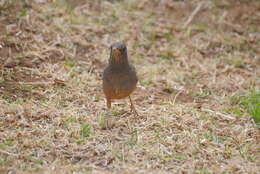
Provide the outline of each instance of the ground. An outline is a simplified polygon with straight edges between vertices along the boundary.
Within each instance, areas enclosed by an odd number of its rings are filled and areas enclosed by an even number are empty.
[[[260,39],[260,2],[256,0],[247,1],[243,0],[218,1],[214,0],[196,1],[168,0],[101,0],[93,1],[75,0],[28,0],[14,1],[1,0],[0,5],[0,167],[0,173],[53,173],[57,174],[104,173],[225,173],[260,173],[260,131],[259,126],[260,118],[260,51],[259,47]],[[127,99],[114,101],[110,112],[113,125],[104,130],[104,123],[107,112],[102,86],[102,73],[109,59],[109,46],[116,41],[124,41],[128,48],[129,59],[136,67],[139,79],[138,87],[131,97],[140,116],[130,113],[130,104]]]

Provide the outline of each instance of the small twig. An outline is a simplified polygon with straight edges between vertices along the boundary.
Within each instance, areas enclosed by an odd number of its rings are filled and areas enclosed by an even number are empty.
[[[175,96],[172,103],[174,105],[177,98],[183,91],[184,90],[180,90]]]
[[[202,6],[204,3],[205,2],[200,2],[202,3],[199,3],[195,10],[192,12],[188,19],[183,26],[183,28],[185,28],[191,23],[194,18],[202,8]]]
[[[33,85],[31,86],[37,85],[41,85],[46,86],[54,84],[54,82],[53,81],[47,82],[25,82],[19,81],[18,84],[23,85]]]
[[[227,11],[224,11],[221,17],[219,18],[218,23],[223,23],[223,22],[227,15],[228,14]]]
[[[0,153],[12,156],[18,157],[20,155],[12,153],[11,153],[0,149]]]
[[[227,119],[234,120],[235,118],[230,116],[226,114],[224,114],[220,112],[215,111],[208,109],[202,108],[202,111],[212,113],[223,117]]]

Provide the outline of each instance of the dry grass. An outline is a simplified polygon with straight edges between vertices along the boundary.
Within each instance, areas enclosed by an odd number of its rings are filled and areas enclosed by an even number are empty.
[[[258,0],[246,1],[241,0],[219,1],[205,1],[194,16],[190,16],[201,1],[161,1],[157,0],[103,1],[76,1],[56,0],[40,3],[25,0],[15,4],[6,0],[0,2],[0,59],[1,65],[0,90],[0,173],[149,173],[256,173],[260,171],[260,159],[259,150],[260,132],[245,107],[233,102],[232,98],[255,91],[259,93],[260,79],[260,51],[259,47],[260,39],[259,15],[260,4]],[[120,40],[126,41],[131,61],[136,65],[139,77],[138,89],[132,96],[141,117],[135,117],[130,111],[128,100],[113,102],[113,118],[116,124],[110,129],[102,130],[103,118],[106,113],[106,106],[101,87],[101,74],[107,62],[109,52],[108,48],[111,43]]]

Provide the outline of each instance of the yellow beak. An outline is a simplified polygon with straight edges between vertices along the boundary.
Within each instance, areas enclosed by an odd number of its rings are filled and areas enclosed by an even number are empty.
[[[112,48],[112,53],[113,57],[116,62],[120,61],[120,55],[121,53],[119,49],[117,48]]]
[[[112,48],[112,53],[115,55],[120,55],[120,52],[118,48]]]

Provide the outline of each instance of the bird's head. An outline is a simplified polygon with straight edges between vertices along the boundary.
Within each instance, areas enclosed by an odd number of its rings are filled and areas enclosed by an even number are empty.
[[[110,47],[110,62],[111,64],[115,63],[113,64],[118,64],[127,63],[128,61],[127,54],[127,50],[126,45],[122,42],[117,42],[113,43]]]

